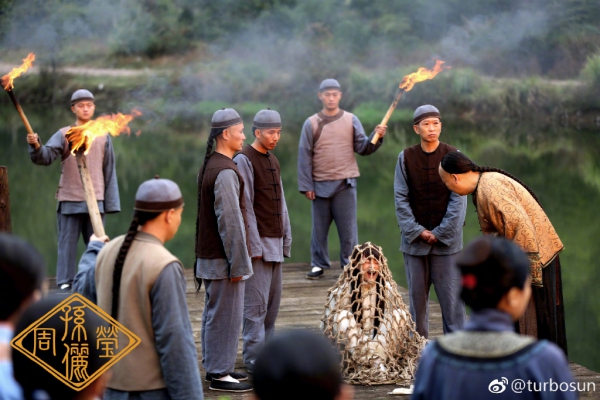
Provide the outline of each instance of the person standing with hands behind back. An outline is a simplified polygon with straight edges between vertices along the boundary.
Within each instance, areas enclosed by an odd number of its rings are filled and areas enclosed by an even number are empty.
[[[381,146],[388,126],[378,125],[370,136],[366,136],[363,126],[356,116],[338,107],[342,97],[341,87],[335,79],[325,79],[320,86],[318,96],[322,103],[323,109],[306,120],[303,126],[299,145],[298,164],[298,179],[299,191],[312,201],[311,271],[307,275],[307,279],[319,279],[323,274],[323,269],[330,269],[330,261],[328,247],[328,233],[331,222],[335,221],[340,241],[340,259],[342,268],[347,265],[354,246],[358,244],[356,179],[360,175],[354,152],[365,156],[373,153]],[[381,137],[376,144],[370,143],[375,133]]]
[[[429,333],[428,320],[428,304],[430,288],[433,282],[442,310],[443,328],[445,334],[462,328],[466,318],[464,305],[459,297],[460,275],[452,264],[453,256],[462,249],[462,232],[467,208],[466,197],[451,192],[443,183],[438,173],[438,166],[444,155],[457,149],[439,140],[442,128],[441,116],[438,109],[430,105],[423,105],[415,110],[413,130],[420,136],[420,143],[403,150],[399,155],[395,173],[394,185],[396,213],[401,232],[401,245],[400,249],[403,253],[410,298],[410,312],[419,334],[427,338]]]

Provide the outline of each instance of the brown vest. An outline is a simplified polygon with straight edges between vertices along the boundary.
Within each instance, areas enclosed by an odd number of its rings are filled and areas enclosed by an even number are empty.
[[[227,259],[222,240],[219,234],[217,219],[214,208],[215,198],[214,189],[216,180],[218,175],[222,170],[231,169],[235,171],[240,183],[239,204],[241,210],[246,231],[246,245],[249,250],[248,233],[248,225],[246,216],[244,196],[244,181],[232,159],[215,152],[210,157],[206,165],[201,185],[199,181],[198,189],[200,197],[200,202],[198,205],[198,235],[196,239],[196,254],[197,258],[210,259]],[[198,175],[202,177],[202,169]]]
[[[313,181],[328,181],[359,177],[360,175],[354,152],[354,137],[353,114],[341,110],[337,116],[333,117],[326,117],[320,112],[314,115],[309,118],[313,132]]]
[[[282,202],[282,192],[280,174],[280,165],[277,159],[273,154],[268,152],[265,154],[259,152],[250,145],[246,145],[240,153],[245,155],[249,159],[252,164],[254,173],[254,204],[252,205],[256,216],[258,230],[260,237],[283,237]]]
[[[438,148],[433,153],[428,153],[424,152],[419,144],[410,147],[404,150],[404,155],[405,167],[407,172],[409,195],[409,202],[414,215],[417,222],[424,227],[429,230],[436,228],[442,221],[446,213],[451,193],[444,184],[439,175],[438,168],[443,157],[448,153],[457,150],[457,149],[440,141]]]
[[[113,375],[107,387],[123,391],[142,391],[166,388],[155,344],[154,333],[152,325],[152,306],[150,300],[150,293],[157,278],[166,266],[179,260],[169,252],[157,238],[144,232],[138,232],[128,252],[122,273],[120,288],[120,301],[118,311],[118,321],[140,338],[141,342],[135,349],[112,367]],[[98,306],[110,314],[112,304],[113,271],[116,259],[125,236],[120,236],[107,244],[98,255],[95,274]]]
[[[78,169],[76,157],[69,154],[67,158],[62,161],[62,170],[56,197],[57,201],[85,201],[85,197],[81,179]],[[105,148],[108,134],[96,138],[93,142],[89,153],[85,156],[90,173],[97,201],[104,200],[105,188],[105,183],[103,171],[103,167],[105,152]],[[70,127],[65,127],[60,129],[67,147],[68,145],[65,135]]]

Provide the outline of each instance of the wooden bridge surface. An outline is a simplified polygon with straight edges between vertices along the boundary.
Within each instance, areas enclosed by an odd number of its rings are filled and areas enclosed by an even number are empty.
[[[320,320],[323,314],[327,291],[336,281],[340,271],[338,262],[320,279],[315,281],[307,280],[305,275],[309,269],[308,264],[284,264],[283,277],[283,292],[281,305],[276,325],[277,330],[297,328],[304,328],[318,331]],[[187,270],[187,298],[194,335],[198,351],[199,358],[201,353],[200,341],[201,317],[204,304],[204,290],[200,296],[196,296],[191,270]],[[577,381],[584,382],[594,382],[596,387],[594,391],[580,393],[580,398],[590,399],[595,398],[600,399],[600,374],[572,362],[570,366]],[[355,392],[355,399],[384,399],[389,398],[406,399],[410,396],[387,395],[396,387],[390,384],[380,386],[354,386]],[[442,335],[442,323],[440,307],[438,303],[430,301],[430,339]],[[250,399],[250,394],[229,395],[209,390],[206,382],[204,386],[205,399],[227,398],[236,399]],[[242,342],[240,338],[236,370],[245,371],[241,356]],[[408,294],[406,288],[398,287],[404,301],[408,304]],[[202,378],[206,372],[201,368]]]

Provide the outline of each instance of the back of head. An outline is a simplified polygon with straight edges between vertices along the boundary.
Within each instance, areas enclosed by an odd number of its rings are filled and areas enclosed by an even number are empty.
[[[450,174],[461,174],[477,170],[477,165],[470,159],[465,155],[459,151],[455,151],[449,153],[444,156],[441,162],[441,166],[443,170]]]
[[[81,393],[72,389],[41,366],[32,360],[28,356],[13,348],[12,353],[13,367],[15,380],[21,385],[26,400],[36,400],[40,399],[49,400],[59,399],[64,400],[74,399]],[[17,336],[31,325],[44,316],[65,299],[62,295],[51,295],[35,303],[24,312],[16,327],[15,336]],[[97,349],[95,335],[95,329],[87,317],[83,325],[87,333],[87,338],[81,340],[82,347],[86,343],[89,352],[86,358],[87,362],[87,371],[95,371],[103,365],[101,350]],[[52,328],[55,332],[54,337],[56,341],[57,353],[62,345],[59,340],[65,333],[65,323],[58,317],[48,319],[44,324],[44,328]],[[60,362],[60,355],[52,360],[43,359],[55,369],[59,371],[63,370],[65,365]],[[33,332],[25,337],[33,336]],[[23,339],[24,346],[27,339]]]
[[[523,289],[530,273],[529,259],[519,246],[509,240],[499,237],[486,236],[476,239],[469,243],[456,259],[456,265],[460,268],[462,276],[462,287],[461,296],[465,303],[475,311],[490,308],[496,308],[503,296],[513,288]]]
[[[23,302],[36,290],[41,288],[45,275],[45,264],[43,258],[33,246],[26,242],[8,234],[0,233],[0,321],[5,321],[18,310]]]
[[[339,355],[332,345],[321,335],[303,330],[293,330],[281,334],[266,342],[257,355],[253,380],[255,393],[260,400],[278,400],[288,398],[319,400],[333,400],[340,392],[342,383],[341,378]]]

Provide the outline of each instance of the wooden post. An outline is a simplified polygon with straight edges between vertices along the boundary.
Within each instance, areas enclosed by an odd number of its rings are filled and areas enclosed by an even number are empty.
[[[83,150],[79,150],[76,154],[77,163],[81,178],[89,214],[93,227],[94,233],[97,237],[101,237],[105,235],[105,233],[94,190],[90,172],[87,166],[87,161],[85,156]]]
[[[10,206],[9,188],[8,179],[8,169],[4,166],[0,166],[0,232],[12,233]]]

